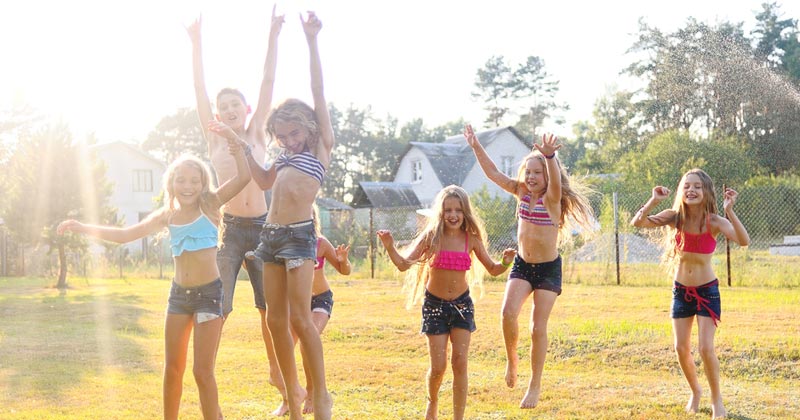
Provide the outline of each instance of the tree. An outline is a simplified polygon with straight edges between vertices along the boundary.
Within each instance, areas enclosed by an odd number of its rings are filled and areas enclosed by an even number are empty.
[[[16,149],[9,159],[7,167],[5,206],[3,216],[13,238],[23,245],[44,244],[52,251],[57,249],[59,262],[58,288],[65,288],[67,271],[66,248],[86,249],[85,242],[71,235],[59,236],[55,234],[55,225],[68,218],[77,218],[98,222],[107,222],[116,211],[107,205],[112,189],[105,177],[105,168],[90,155],[85,147],[73,144],[68,128],[62,124],[48,124],[37,130],[19,137]]]
[[[477,79],[475,83],[477,90],[472,93],[473,98],[479,98],[485,105],[484,109],[488,111],[488,117],[483,121],[496,127],[500,125],[503,118],[509,110],[509,106],[505,104],[505,100],[511,96],[510,86],[512,82],[512,76],[511,69],[505,62],[503,56],[494,56],[489,58],[482,69],[478,69],[477,74]]]
[[[159,157],[166,162],[172,162],[180,155],[187,152],[203,158],[207,156],[207,145],[195,110],[191,108],[179,108],[174,114],[163,117],[152,131],[148,135],[147,139],[142,144],[142,149]]]

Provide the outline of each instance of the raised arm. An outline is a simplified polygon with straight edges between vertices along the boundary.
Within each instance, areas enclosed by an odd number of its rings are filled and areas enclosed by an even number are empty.
[[[252,116],[248,130],[252,127],[261,135],[256,136],[260,141],[264,141],[265,137],[264,133],[267,117],[270,111],[273,95],[273,91],[276,71],[278,46],[277,44],[278,36],[284,22],[284,15],[276,16],[276,5],[273,5],[267,52],[263,72],[263,76],[257,106]]]
[[[59,235],[63,234],[68,231],[87,235],[104,240],[117,243],[127,243],[144,237],[157,232],[166,226],[166,217],[164,211],[158,210],[136,224],[125,227],[110,226],[90,224],[85,224],[72,219],[63,221],[58,225],[56,230]]]
[[[725,188],[724,195],[723,207],[727,220],[721,218],[719,229],[728,239],[735,242],[741,246],[748,246],[750,243],[750,238],[747,231],[733,210],[733,206],[739,194],[734,190],[730,188]]]
[[[547,189],[545,193],[545,198],[548,203],[560,203],[561,197],[561,171],[559,162],[555,157],[555,152],[560,149],[562,145],[558,143],[557,137],[552,134],[548,135],[546,134],[542,136],[542,145],[534,143],[534,147],[545,157],[545,161],[548,179]]]
[[[503,273],[511,264],[517,251],[511,248],[503,250],[503,255],[500,261],[495,262],[488,253],[483,243],[475,238],[471,236],[470,241],[473,247],[472,251],[476,257],[486,269],[488,273],[493,276],[497,276]]]
[[[488,178],[504,190],[516,196],[518,188],[518,182],[505,174],[498,169],[478,140],[471,125],[467,124],[464,129],[464,135],[468,144],[472,149],[481,168]]]
[[[324,237],[320,237],[321,241],[320,246],[322,248],[322,252],[329,264],[335,268],[341,275],[350,275],[352,267],[349,258],[349,254],[350,246],[341,244],[336,247],[333,246],[328,239]]]
[[[251,175],[248,163],[248,158],[245,154],[247,144],[228,126],[216,120],[211,120],[208,125],[208,130],[222,136],[228,140],[229,151],[234,158],[237,171],[235,176],[227,180],[220,186],[216,192],[220,205],[224,204],[231,199],[237,194],[248,184],[251,179]]]
[[[196,105],[199,119],[205,138],[209,140],[207,125],[210,121],[214,120],[214,115],[208,95],[205,83],[202,54],[202,41],[201,37],[202,15],[186,28],[192,43],[192,53],[193,75],[196,100]]]
[[[321,63],[318,46],[318,35],[322,27],[322,23],[318,18],[313,11],[308,11],[308,20],[304,20],[301,13],[300,18],[309,48],[311,87],[314,103],[314,107],[319,127],[319,137],[318,152],[317,156],[323,163],[327,167],[330,162],[332,149],[334,144],[334,137],[331,119],[324,95],[324,88]]]
[[[394,244],[394,240],[390,231],[386,230],[378,230],[377,235],[383,244],[392,263],[397,267],[399,271],[403,272],[407,270],[416,263],[422,253],[424,246],[421,241],[417,242],[417,246],[413,249],[408,257],[403,257],[397,250]]]
[[[668,188],[661,186],[657,186],[653,188],[651,197],[634,215],[631,221],[632,225],[639,228],[650,228],[662,226],[671,223],[675,216],[675,212],[670,209],[665,210],[654,216],[649,216],[649,213],[662,201],[669,196],[670,192]]]

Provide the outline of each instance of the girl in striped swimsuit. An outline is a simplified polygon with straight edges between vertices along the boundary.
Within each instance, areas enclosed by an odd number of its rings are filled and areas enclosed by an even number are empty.
[[[518,316],[527,297],[533,294],[533,307],[531,317],[531,376],[526,393],[520,403],[520,408],[527,409],[535,407],[538,403],[541,387],[541,378],[548,346],[547,323],[557,297],[561,292],[561,260],[558,250],[559,239],[569,239],[572,227],[570,222],[574,222],[586,232],[593,229],[593,212],[580,185],[571,181],[566,172],[560,165],[555,153],[562,146],[553,135],[543,136],[542,144],[534,144],[535,149],[523,159],[516,179],[508,176],[498,169],[480,143],[471,126],[467,125],[464,134],[468,143],[472,148],[477,160],[487,177],[504,190],[514,195],[519,203],[518,212],[519,216],[517,233],[518,249],[506,286],[502,310],[502,324],[507,360],[505,378],[508,387],[516,386],[518,365],[517,346],[519,333]]]
[[[424,292],[422,333],[426,334],[429,349],[430,365],[427,376],[427,399],[426,420],[436,419],[438,414],[438,394],[447,365],[447,347],[450,342],[452,350],[451,362],[453,371],[453,420],[464,419],[468,385],[467,359],[471,334],[475,330],[474,311],[467,274],[471,267],[471,257],[473,253],[490,274],[496,276],[504,272],[511,262],[515,254],[514,249],[506,249],[500,262],[493,261],[486,249],[486,236],[482,221],[473,211],[467,192],[460,187],[451,184],[438,193],[432,205],[435,214],[429,218],[424,228],[413,241],[407,256],[401,256],[395,247],[393,238],[389,230],[378,230],[377,235],[384,245],[391,260],[400,271],[405,271],[420,262],[416,280],[409,289],[410,305]],[[473,283],[480,283],[482,275],[472,272]],[[424,289],[420,286],[425,279]]]
[[[650,200],[634,215],[630,224],[642,228],[670,227],[664,259],[674,276],[672,310],[674,345],[682,372],[689,383],[692,393],[686,406],[687,412],[697,413],[702,390],[697,375],[691,349],[691,335],[693,320],[697,319],[699,349],[711,394],[712,418],[725,417],[726,413],[722,400],[719,379],[719,362],[714,349],[714,336],[721,313],[720,296],[717,279],[713,271],[711,259],[716,247],[716,236],[721,233],[743,247],[750,243],[749,235],[732,209],[739,193],[729,188],[725,188],[723,206],[726,218],[718,215],[713,180],[702,169],[692,169],[683,175],[679,183],[672,208],[664,210],[653,216],[649,216],[650,211],[670,195],[670,190],[660,185],[653,188]]]

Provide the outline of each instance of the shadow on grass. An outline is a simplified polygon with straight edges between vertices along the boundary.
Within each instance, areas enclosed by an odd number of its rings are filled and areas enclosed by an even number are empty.
[[[92,286],[76,289],[60,290],[42,287],[42,280],[18,279],[1,281],[3,293],[0,297],[0,317],[8,321],[0,323],[0,353],[2,357],[0,367],[6,374],[8,398],[12,400],[23,398],[39,398],[57,402],[63,393],[81,385],[84,379],[102,378],[109,369],[124,373],[159,370],[159,366],[152,366],[142,362],[151,358],[131,337],[152,334],[139,326],[139,319],[145,311],[139,305],[141,299],[132,294],[114,292],[113,287],[100,290]]]

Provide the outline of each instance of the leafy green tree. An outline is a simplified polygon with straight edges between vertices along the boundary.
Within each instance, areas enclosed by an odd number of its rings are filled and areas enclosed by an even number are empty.
[[[487,60],[483,68],[478,69],[475,85],[477,90],[472,93],[472,96],[481,100],[485,105],[484,109],[489,113],[484,122],[496,127],[500,125],[502,120],[509,111],[509,107],[505,102],[512,94],[510,87],[512,82],[512,69],[506,64],[503,56],[493,56]]]
[[[178,108],[174,114],[163,117],[149,134],[147,138],[142,144],[142,149],[159,157],[165,162],[171,162],[184,153],[190,153],[205,159],[208,155],[206,142],[195,110],[191,108]]]
[[[62,124],[49,124],[18,138],[17,148],[8,160],[7,167],[5,207],[3,211],[3,217],[14,240],[23,245],[43,244],[58,252],[59,263],[58,288],[65,288],[67,271],[66,248],[85,250],[86,244],[73,235],[60,236],[55,234],[56,225],[69,217],[106,223],[116,213],[108,204],[112,189],[105,177],[105,167],[87,152],[87,147],[74,144],[67,127]]]

